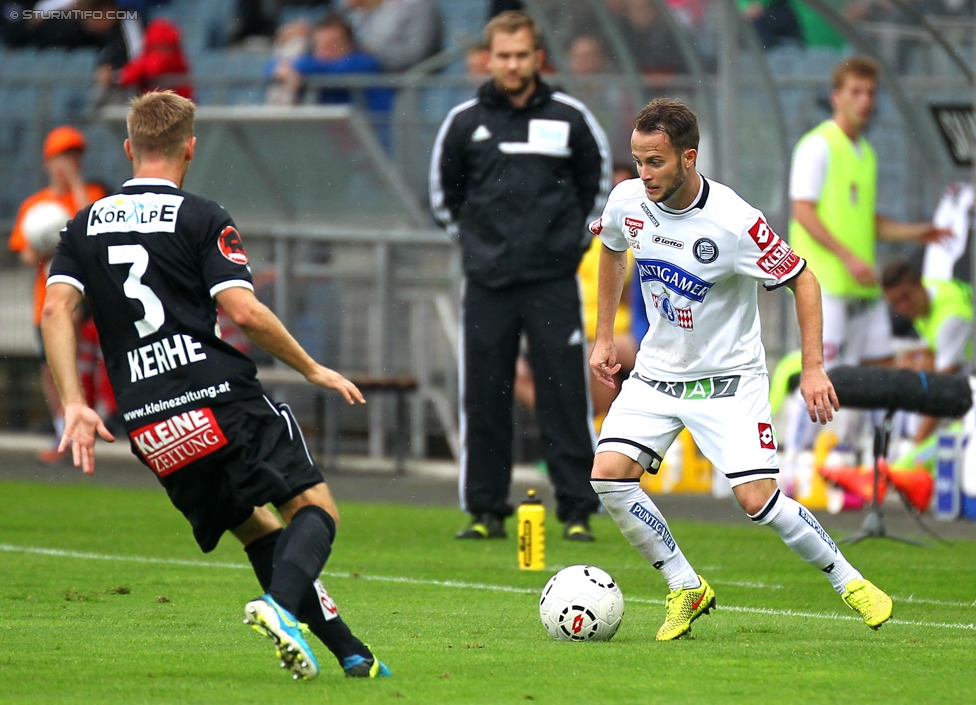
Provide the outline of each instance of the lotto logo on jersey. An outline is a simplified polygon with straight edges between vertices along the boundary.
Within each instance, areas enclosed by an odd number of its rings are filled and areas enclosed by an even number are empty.
[[[761,448],[774,450],[776,449],[772,425],[768,423],[758,423],[758,433]]]
[[[134,446],[153,470],[160,476],[165,476],[225,446],[227,442],[210,408],[203,408],[182,413],[165,420],[156,422],[133,431],[129,434]]]
[[[748,231],[750,235],[761,251],[765,252],[772,245],[781,238],[774,232],[762,218],[759,218],[753,226]]]
[[[218,246],[222,255],[227,259],[236,264],[245,265],[248,263],[248,257],[241,237],[238,231],[232,226],[227,226],[222,231],[218,239]]]
[[[589,223],[588,228],[592,234],[598,236],[602,233],[603,227],[602,221],[602,217],[596,220]]]
[[[774,248],[761,257],[757,262],[759,267],[777,279],[782,279],[794,271],[800,262],[800,259],[788,244],[780,238]]]

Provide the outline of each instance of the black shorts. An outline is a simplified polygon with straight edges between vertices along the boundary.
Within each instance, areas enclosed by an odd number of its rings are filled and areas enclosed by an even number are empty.
[[[181,413],[129,433],[133,453],[155,473],[174,504],[190,522],[196,540],[204,552],[213,551],[224,532],[241,524],[249,518],[256,507],[270,503],[279,506],[314,485],[323,482],[323,477],[308,449],[298,424],[287,405],[274,403],[265,396]]]

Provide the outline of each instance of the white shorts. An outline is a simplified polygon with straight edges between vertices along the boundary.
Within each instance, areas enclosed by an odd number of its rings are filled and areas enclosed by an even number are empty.
[[[689,382],[658,382],[633,375],[623,382],[619,395],[612,404],[602,427],[596,453],[614,451],[629,457],[652,474],[656,473],[667,450],[683,428],[687,428],[704,456],[727,477],[732,487],[763,478],[777,479],[779,468],[769,395],[768,375],[762,374],[720,376]]]

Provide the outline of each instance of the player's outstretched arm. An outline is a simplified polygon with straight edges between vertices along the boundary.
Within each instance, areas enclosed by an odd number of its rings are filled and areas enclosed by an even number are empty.
[[[253,343],[304,375],[308,381],[319,386],[337,391],[351,404],[366,402],[358,387],[339,373],[316,362],[301,346],[272,311],[257,299],[252,290],[242,287],[233,287],[217,293],[217,299],[231,319],[247,336]]]
[[[65,426],[58,450],[64,452],[70,446],[75,467],[81,467],[85,474],[93,476],[95,468],[95,456],[94,447],[96,434],[111,443],[115,439],[96,412],[88,406],[77,367],[77,340],[73,316],[75,310],[81,302],[81,294],[75,287],[62,283],[55,283],[48,287],[42,317],[42,331],[47,359],[65,410]]]
[[[795,293],[795,303],[801,341],[801,366],[800,392],[806,402],[810,420],[824,424],[833,419],[833,412],[839,409],[839,401],[831,381],[824,368],[823,347],[823,327],[821,295],[819,282],[809,268],[805,268],[801,273],[788,283],[789,288]]]

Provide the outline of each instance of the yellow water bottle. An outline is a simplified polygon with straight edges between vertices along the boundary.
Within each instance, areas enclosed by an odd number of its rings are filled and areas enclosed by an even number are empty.
[[[527,570],[543,570],[545,566],[544,554],[545,550],[545,509],[543,504],[536,496],[535,490],[529,489],[525,500],[519,506],[517,515],[518,525],[518,560],[520,569]]]

